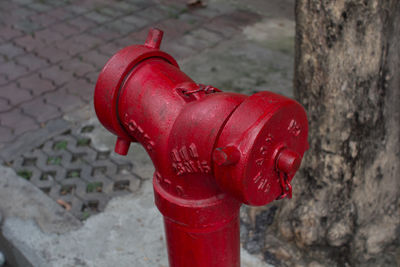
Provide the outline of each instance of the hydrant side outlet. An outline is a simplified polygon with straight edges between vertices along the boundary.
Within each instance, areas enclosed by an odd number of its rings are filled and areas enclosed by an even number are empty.
[[[296,101],[271,92],[260,92],[249,97],[241,94],[223,92],[215,87],[198,84],[180,70],[175,60],[169,55],[159,50],[163,32],[152,28],[144,45],[134,45],[121,50],[109,60],[101,72],[96,85],[94,100],[95,110],[100,121],[108,130],[117,135],[115,152],[124,155],[128,152],[130,142],[138,142],[142,144],[151,158],[156,170],[153,179],[155,202],[164,219],[170,267],[193,266],[240,267],[239,210],[242,203],[253,205],[264,205],[277,199],[291,196],[291,181],[300,164],[307,147],[308,124],[305,111]]]

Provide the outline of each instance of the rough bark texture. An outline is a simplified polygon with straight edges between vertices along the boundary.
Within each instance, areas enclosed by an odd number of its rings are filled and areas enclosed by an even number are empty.
[[[263,235],[255,238],[255,243],[264,245],[263,251],[266,260],[277,265],[302,266],[400,266],[400,0],[342,1],[298,0],[296,4],[296,40],[295,95],[308,111],[310,131],[310,149],[303,160],[302,168],[293,181],[294,195],[292,200],[285,200],[262,211],[250,211],[244,223],[253,223]]]

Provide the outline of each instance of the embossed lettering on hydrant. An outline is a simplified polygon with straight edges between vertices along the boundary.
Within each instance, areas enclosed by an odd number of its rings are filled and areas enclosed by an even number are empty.
[[[173,162],[172,166],[174,170],[177,175],[181,175],[189,173],[209,173],[211,169],[210,166],[206,160],[200,160],[196,145],[193,143],[188,146],[183,146],[179,149],[180,148],[174,148],[171,153],[171,157]]]
[[[301,130],[300,126],[296,120],[292,119],[288,127],[289,132],[293,134],[294,136],[298,136],[301,132]]]
[[[261,147],[259,151],[261,155],[259,156],[261,157],[256,160],[256,164],[259,166],[262,166],[265,160],[268,147],[272,142],[273,138],[271,134],[268,134],[263,145]]]
[[[272,184],[268,183],[268,179],[264,177],[263,176],[262,171],[258,172],[256,176],[253,179],[253,181],[257,186],[258,184],[257,188],[258,190],[263,191],[266,193],[268,192]]]
[[[125,123],[129,130],[132,134],[137,135],[137,138],[143,140],[143,145],[150,151],[152,151],[154,147],[154,143],[151,139],[137,123],[133,120],[129,120],[129,122],[125,122]]]
[[[271,186],[271,185],[268,181],[268,177],[264,177],[263,170],[262,168],[255,176],[252,180],[257,187],[258,190],[266,193],[270,190]],[[256,163],[258,167],[262,167],[266,159],[268,148],[269,150],[271,143],[272,145],[273,137],[271,134],[268,134],[259,150],[260,155],[258,159],[256,159]]]

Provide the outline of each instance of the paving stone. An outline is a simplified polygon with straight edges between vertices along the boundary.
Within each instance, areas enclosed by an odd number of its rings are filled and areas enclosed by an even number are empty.
[[[146,26],[150,24],[151,23],[150,20],[146,19],[146,18],[141,16],[137,16],[137,13],[133,13],[135,14],[132,14],[125,16],[121,18],[122,21],[133,25],[138,29]]]
[[[166,19],[177,19],[183,14],[187,13],[189,10],[188,5],[187,7],[186,3],[169,3],[167,4],[161,5],[157,5],[158,7],[159,8],[164,11],[167,15]]]
[[[144,44],[147,34],[143,33],[144,34],[138,34],[138,32],[135,32],[135,33],[127,35],[125,37],[114,40],[114,41],[117,45],[119,47],[118,51],[119,50],[125,47],[137,44]],[[143,31],[143,32],[147,32],[147,29]],[[138,37],[140,36],[144,36],[142,38]]]
[[[237,11],[238,7],[238,5],[235,5],[227,1],[215,1],[211,3],[205,8],[201,10],[204,11],[208,10],[216,12],[220,15],[227,14]],[[201,11],[200,9],[199,11]],[[203,15],[205,15],[204,13]]]
[[[12,130],[9,128],[3,127],[5,126],[0,126],[0,143],[11,142],[16,137],[12,134]],[[1,120],[1,116],[0,114],[0,118]]]
[[[60,34],[65,37],[67,37],[78,34],[80,32],[79,28],[77,28],[66,23],[58,23],[58,24],[51,26],[50,29],[52,31],[58,32]]]
[[[17,78],[18,77],[25,75],[28,72],[26,67],[19,65],[18,65],[12,61],[8,61],[8,62],[0,64],[0,72],[1,74],[6,76],[9,80],[13,80]]]
[[[120,1],[113,4],[113,8],[117,10],[119,10],[124,13],[127,14],[127,13],[131,13],[135,11],[139,10],[143,8],[143,6],[137,5],[133,2]],[[152,1],[147,1],[150,2]],[[153,3],[148,3],[151,4]]]
[[[168,18],[168,12],[156,6],[156,7],[151,6],[143,10],[136,12],[137,15],[144,18],[150,22],[151,23],[159,22],[160,21],[164,19]]]
[[[114,176],[113,182],[113,187],[105,190],[110,191],[112,191],[109,193],[111,197],[117,196],[121,196],[126,194],[126,191],[135,192],[140,188],[141,182],[139,179],[130,173],[126,173],[128,174],[118,174]],[[119,187],[122,187],[120,188],[125,190],[117,190],[115,189]]]
[[[73,12],[69,10],[64,7],[60,7],[60,8],[53,9],[46,13],[50,16],[57,19],[58,20],[65,20],[73,17],[77,15]],[[51,2],[54,3],[54,1]]]
[[[24,171],[28,170],[32,172],[28,175],[26,172],[23,178],[27,180],[29,180],[34,177],[35,178],[40,177],[40,170],[34,166],[34,164],[36,160],[33,155],[33,153],[29,153],[26,158],[20,157],[19,157],[13,162],[14,166],[16,166],[20,171],[23,167],[25,169]]]
[[[115,20],[106,24],[106,27],[112,30],[117,32],[122,35],[125,35],[135,31],[136,29],[137,31],[137,26],[134,25],[122,20],[123,19],[118,19],[116,20]]]
[[[197,51],[201,51],[210,46],[209,42],[206,40],[197,38],[191,34],[185,34],[181,39],[181,44],[185,46],[187,46]]]
[[[48,11],[53,8],[49,5],[43,4],[44,3],[35,2],[27,6],[31,9],[38,12],[43,12]]]
[[[23,35],[23,33],[21,31],[14,29],[9,26],[0,26],[0,30],[2,38],[6,40],[9,40]]]
[[[0,86],[5,84],[9,81],[7,80],[5,75],[0,74]]]
[[[25,170],[28,170],[32,172],[32,176],[30,177],[29,181],[44,192],[51,191],[51,189],[54,185],[56,183],[54,178],[53,178],[51,173],[45,173],[43,176],[41,171],[37,168],[33,166],[28,166],[30,167],[24,167]]]
[[[200,51],[206,48],[214,46],[224,38],[220,35],[211,31],[204,29],[198,29],[187,34],[181,38],[181,44],[185,46],[188,46],[198,51]]]
[[[75,195],[78,199],[82,200],[82,204],[80,205],[75,209],[77,210],[72,209],[71,211],[75,216],[79,218],[79,216],[84,208],[84,207],[81,206],[86,202],[80,198],[85,198],[89,197],[92,199],[86,201],[95,200],[97,203],[102,196],[99,194],[96,196],[92,196],[97,194],[94,192],[90,195],[86,193],[86,188],[87,186],[85,182],[78,178],[70,178],[68,179],[64,179],[58,182],[60,183],[59,188],[57,194],[52,196],[54,198],[58,197],[59,198],[63,195],[69,195],[67,194]],[[66,187],[70,187],[72,188],[71,192],[66,191],[68,190],[62,189]],[[108,202],[107,196],[104,195],[106,203],[107,202]],[[97,208],[99,207],[96,204]]]
[[[67,93],[67,92],[68,91],[59,89],[57,91],[45,94],[45,98],[47,102],[52,104],[60,108],[62,112],[68,112],[73,110],[83,105],[83,101],[78,97]]]
[[[1,125],[5,126],[12,129],[14,134],[17,135],[21,134],[30,130],[34,130],[39,128],[39,125],[30,117],[22,113],[20,109],[14,109],[14,110],[3,113],[0,114],[0,119]]]
[[[24,35],[24,36],[16,38],[15,41],[15,43],[22,47],[28,52],[30,52],[36,49],[45,45],[41,39],[39,38],[34,37],[31,35]]]
[[[108,159],[103,159],[105,160],[98,160],[90,163],[93,168],[94,175],[95,175],[97,171],[107,176],[112,178],[113,177],[117,174],[118,170],[117,164],[116,164]]]
[[[84,79],[80,79],[76,78],[65,85],[64,84],[63,89],[67,90],[70,94],[81,97],[81,98],[87,102],[91,101],[93,98],[94,89],[94,85],[90,83],[86,80]]]
[[[38,73],[36,73],[22,78],[18,80],[18,83],[20,87],[21,88],[29,90],[34,96],[43,94],[43,93],[51,91],[55,89],[55,88],[52,83],[48,80],[44,78],[41,78]]]
[[[171,55],[179,61],[180,60],[199,53],[196,50],[190,47],[183,44],[181,39],[179,38],[180,39],[173,40],[166,42],[161,45],[161,48],[169,54]]]
[[[71,4],[71,2],[67,0],[61,0],[53,1],[50,0],[46,1],[46,3],[54,7],[63,7],[63,9],[66,5]]]
[[[125,2],[128,2],[126,3],[132,4],[138,8],[141,9],[147,8],[155,5],[156,4],[155,1],[151,0],[129,0]]]
[[[87,216],[102,211],[107,203],[112,197],[124,195],[138,190],[141,185],[141,179],[134,172],[133,164],[120,158],[114,158],[110,159],[111,152],[110,150],[99,152],[91,145],[91,140],[90,133],[97,127],[102,127],[97,124],[95,125],[87,124],[71,131],[67,131],[46,141],[43,145],[19,156],[10,161],[12,168],[24,178],[47,194],[55,200],[64,200],[72,206],[70,212],[80,219],[84,220],[83,215]]]
[[[81,0],[80,2],[79,0],[79,5],[80,5],[90,10],[95,10],[109,4],[109,0],[94,0],[96,1],[90,0]]]
[[[61,118],[58,118],[41,125],[41,128],[37,130],[25,133],[18,137],[17,142],[14,142],[5,146],[3,145],[2,149],[0,149],[0,159],[9,161],[14,159],[23,154],[30,151],[35,148],[40,146],[48,140],[53,137],[63,133],[67,131],[71,128],[71,124]]]
[[[24,112],[25,113],[30,115],[31,116],[35,117],[35,119],[39,122],[45,122],[51,119],[57,118],[58,117],[62,115],[55,106],[45,103],[45,99],[43,97],[40,97],[36,98],[31,101],[23,103],[20,107],[21,107]]]
[[[83,61],[83,58],[81,58],[77,57],[79,58],[74,58],[70,60],[66,61],[60,63],[61,68],[64,70],[70,71],[74,73],[73,74],[79,77],[83,77],[86,74],[90,72],[95,70],[95,68],[94,66]]]
[[[90,50],[92,51],[85,52],[80,54],[79,56],[84,62],[92,64],[97,69],[101,69],[109,59],[109,57],[102,54],[96,50]]]
[[[120,9],[115,9],[114,6],[116,5],[111,5],[113,6],[106,6],[95,10],[101,14],[115,19],[116,18],[120,18],[126,11],[124,12]]]
[[[1,54],[0,55],[0,63],[1,63],[9,61],[9,58]],[[0,75],[2,75],[1,73]]]
[[[209,41],[211,47],[212,46],[216,44],[225,38],[221,35],[212,31],[202,28],[190,32],[192,33],[190,34],[199,39]]]
[[[32,11],[32,10],[20,5],[18,8],[13,9],[9,14],[14,17],[19,19],[20,21],[22,20],[26,20],[26,18],[35,13],[37,12]]]
[[[245,26],[256,22],[262,18],[258,14],[250,12],[244,11],[236,11],[229,14],[219,16],[204,24],[204,27],[209,29],[215,32],[221,33],[224,37],[231,37],[236,34],[237,34],[240,29]]]
[[[29,100],[32,96],[28,90],[22,89],[18,87],[16,83],[12,83],[0,87],[0,97],[4,98],[8,100],[12,106],[20,104],[22,102]]]
[[[85,17],[99,24],[102,24],[108,22],[112,20],[110,17],[99,13],[95,11],[91,11],[91,12],[84,14]]]
[[[47,45],[49,46],[44,46],[39,48],[35,50],[35,52],[38,56],[47,60],[51,62],[52,63],[56,63],[70,58],[71,56],[66,52],[52,45]]]
[[[24,32],[25,33],[29,33],[29,34],[34,32],[42,27],[41,24],[34,22],[28,19],[21,19],[19,20],[13,24],[14,27]]]
[[[95,27],[97,24],[91,20],[87,18],[80,16],[81,17],[76,17],[72,19],[68,20],[68,23],[76,28],[81,32],[82,32]]]
[[[190,8],[190,11],[196,14],[197,15],[202,16],[202,17],[210,19],[216,17],[221,14],[221,11],[217,9],[214,9],[208,6],[209,7],[202,7],[194,8]]]
[[[115,42],[108,42],[110,43],[101,44],[97,49],[99,52],[107,56],[107,57],[111,57],[113,55],[118,51],[123,48],[122,46]]]
[[[19,4],[24,5],[30,4],[34,2],[34,0],[14,0],[14,2]]]
[[[77,38],[75,35],[75,37],[71,37],[65,40],[62,40],[55,43],[55,46],[60,49],[66,52],[70,55],[73,56],[78,54],[84,51],[88,50],[88,48],[85,44],[76,42]]]
[[[12,25],[18,21],[18,18],[13,16],[12,15],[12,10],[7,11],[9,12],[4,12],[3,10],[2,15],[0,21],[1,24],[4,25],[12,27]]]
[[[57,20],[55,17],[51,16],[46,13],[41,13],[39,14],[35,14],[29,17],[31,21],[38,24],[43,27],[45,27],[51,25],[57,21]]]
[[[177,5],[186,5],[187,3],[187,1],[185,0],[158,0],[157,3],[164,5],[172,5],[170,4]],[[131,0],[133,1],[135,0]]]
[[[35,158],[36,156],[35,166],[42,171],[49,174],[52,173],[54,180],[59,181],[64,179],[67,173],[67,170],[60,165],[60,163],[63,157],[68,156],[68,154],[57,155],[47,154],[40,150],[34,150]],[[18,164],[17,167],[18,169]]]
[[[110,29],[105,26],[102,25],[89,30],[89,33],[93,36],[98,38],[102,40],[105,42],[116,39],[120,37],[120,34],[117,32]]]
[[[262,18],[259,14],[252,12],[244,10],[235,10],[235,11],[226,15],[223,16],[228,18],[226,18],[226,20],[230,20],[234,23],[239,27],[243,27],[244,26],[253,24],[262,19]]]
[[[68,156],[61,159],[63,160],[58,163],[64,165],[65,159],[69,160],[70,161],[72,160],[72,156],[68,152],[64,152],[64,149],[65,150],[71,146],[75,147],[77,143],[76,139],[71,136],[70,135],[70,130],[64,132],[68,133],[68,135],[64,134],[55,137],[51,140],[46,141],[41,147],[40,151],[43,152],[48,155],[52,155],[57,156],[65,154]],[[57,146],[56,142],[57,143],[59,143],[63,146]],[[74,160],[75,163],[78,160]]]
[[[150,29],[145,28],[143,30],[137,31],[125,36],[125,37],[114,40],[114,44],[115,42],[120,48],[121,49],[127,46],[129,46],[135,44],[143,44],[147,37],[148,31]]]
[[[48,64],[47,61],[33,54],[24,54],[26,55],[19,56],[14,59],[19,63],[19,64],[24,66],[31,71],[39,69],[49,65]]]
[[[58,86],[63,84],[69,81],[74,79],[73,73],[71,71],[63,70],[57,65],[56,65],[51,66],[51,67],[43,69],[39,71],[41,77],[45,78],[51,81],[54,85]]]
[[[1,54],[7,58],[10,59],[14,57],[25,53],[23,49],[20,47],[10,42],[11,43],[5,43],[0,45],[0,54]]]
[[[89,73],[84,76],[84,78],[88,80],[88,81],[93,87],[94,88],[95,83],[96,83],[99,76],[99,71],[96,71]]]
[[[78,15],[85,13],[86,13],[90,10],[88,8],[80,5],[68,5],[64,7],[66,8],[65,9],[70,11],[75,14]]]
[[[194,26],[183,21],[182,21],[175,19],[168,19],[156,24],[155,23],[155,27],[163,30],[164,31],[164,35],[163,42],[168,42],[172,40],[179,39],[186,33],[190,33]]]
[[[10,107],[8,100],[4,98],[0,98],[0,113],[5,111],[11,109],[11,105]]]
[[[57,137],[53,139],[54,141],[59,140],[67,140],[68,142],[67,146],[67,150],[71,152],[73,156],[70,163],[69,163],[64,166],[69,166],[73,164],[78,164],[86,162],[90,162],[98,160],[100,155],[97,150],[92,147],[91,143],[91,139],[86,136],[87,133],[81,133],[79,134],[75,132],[69,131],[68,135],[64,135]],[[93,174],[92,165],[90,165],[90,171],[86,170],[86,169],[82,171],[88,175],[88,176],[92,176],[90,179],[94,177]],[[88,140],[89,142],[84,145],[79,145],[79,141],[83,140]],[[90,130],[95,129],[90,125],[86,125],[83,129],[88,129]],[[85,179],[89,179],[88,177],[81,177]]]
[[[91,49],[105,42],[101,39],[86,33],[83,34],[77,35],[73,37],[74,42],[84,45],[86,47]]]
[[[41,42],[47,44],[51,44],[57,41],[59,41],[65,39],[65,37],[60,33],[53,29],[47,28],[44,29],[39,31],[38,30],[35,34],[35,38],[41,40]],[[39,49],[43,46],[36,46],[35,49],[36,51],[37,47]]]
[[[191,25],[196,28],[197,27],[204,23],[205,19],[202,17],[192,12],[186,12],[182,14],[180,14],[178,19],[181,21],[183,21]]]

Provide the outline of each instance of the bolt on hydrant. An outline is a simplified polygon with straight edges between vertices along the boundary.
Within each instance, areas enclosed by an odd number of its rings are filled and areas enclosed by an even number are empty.
[[[122,49],[109,60],[99,76],[95,89],[94,102],[96,113],[101,123],[117,137],[115,152],[126,156],[131,142],[138,142],[142,144],[154,163],[155,171],[153,182],[156,205],[164,217],[164,221],[170,267],[240,267],[239,207],[243,204],[260,206],[285,197],[291,198],[292,190],[290,183],[301,162],[303,155],[307,148],[308,122],[303,107],[295,101],[271,92],[260,92],[251,96],[224,92],[214,87],[196,83],[179,69],[177,62],[168,54],[159,50],[163,32],[157,29],[151,29],[144,45],[134,45]]]

